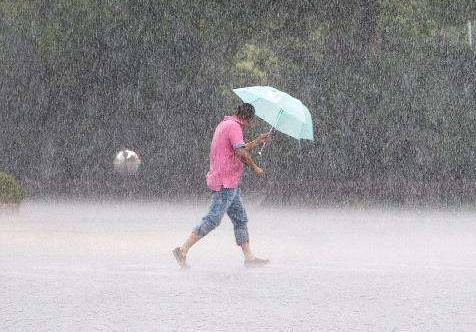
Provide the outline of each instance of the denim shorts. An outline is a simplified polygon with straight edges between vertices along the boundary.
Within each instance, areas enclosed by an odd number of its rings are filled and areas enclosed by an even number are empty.
[[[249,237],[248,233],[247,224],[248,219],[240,196],[241,190],[238,188],[233,189],[229,188],[222,188],[221,190],[213,193],[210,207],[207,215],[202,218],[201,224],[195,227],[193,232],[202,238],[219,225],[225,213],[227,213],[233,224],[236,243],[239,245],[249,241]]]

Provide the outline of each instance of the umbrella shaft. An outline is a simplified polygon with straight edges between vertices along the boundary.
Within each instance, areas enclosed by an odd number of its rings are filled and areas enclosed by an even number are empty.
[[[263,144],[259,152],[257,153],[261,156],[263,150],[266,144],[266,142],[264,143]],[[272,125],[269,131],[268,130],[268,135],[272,133],[274,131],[274,127]]]

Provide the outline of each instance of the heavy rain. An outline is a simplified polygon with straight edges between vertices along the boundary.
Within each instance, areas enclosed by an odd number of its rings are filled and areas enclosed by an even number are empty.
[[[476,153],[476,2],[471,0],[251,1],[162,0],[116,1],[79,0],[34,1],[1,0],[0,5],[0,313],[0,331],[476,331]]]

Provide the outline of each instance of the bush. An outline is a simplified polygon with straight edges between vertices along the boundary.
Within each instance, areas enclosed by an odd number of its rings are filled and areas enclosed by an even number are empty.
[[[24,193],[20,185],[16,179],[12,176],[6,173],[0,172],[0,204],[17,204],[21,202],[24,197]]]

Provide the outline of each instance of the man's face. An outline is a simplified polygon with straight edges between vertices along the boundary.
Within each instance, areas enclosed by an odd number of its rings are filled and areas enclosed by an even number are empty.
[[[246,128],[248,128],[252,126],[253,118],[242,118],[243,127]]]

